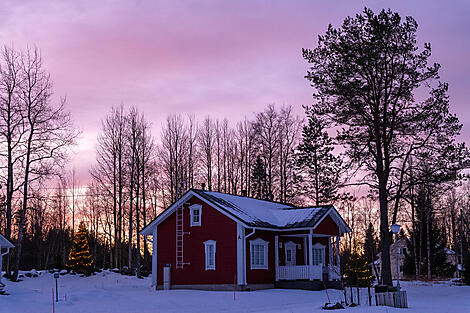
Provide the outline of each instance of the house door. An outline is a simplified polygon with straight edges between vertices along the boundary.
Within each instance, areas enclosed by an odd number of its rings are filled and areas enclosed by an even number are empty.
[[[325,264],[325,246],[319,243],[318,243],[314,245],[313,244],[312,249],[313,265],[318,266],[316,265],[324,266]]]
[[[296,264],[296,244],[293,242],[290,241],[285,244],[285,260],[286,266],[295,266]]]

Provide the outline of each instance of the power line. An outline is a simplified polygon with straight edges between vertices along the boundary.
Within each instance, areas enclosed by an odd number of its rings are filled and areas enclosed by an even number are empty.
[[[27,198],[29,199],[40,198],[69,198],[73,197],[73,195],[49,195],[45,196],[37,196],[39,197],[31,196]],[[90,196],[88,197],[99,196],[111,196],[111,194],[89,194],[91,195],[83,194],[75,194],[74,196],[77,197],[85,197]],[[21,196],[13,196],[12,199],[23,199],[23,197]]]

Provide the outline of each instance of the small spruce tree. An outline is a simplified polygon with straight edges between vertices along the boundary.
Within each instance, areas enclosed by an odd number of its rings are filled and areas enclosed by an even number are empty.
[[[365,287],[370,285],[373,280],[371,269],[368,265],[366,261],[364,256],[359,254],[356,250],[350,256],[344,272],[345,280],[346,284],[349,286]]]
[[[81,222],[77,231],[74,236],[71,248],[68,259],[66,265],[67,269],[72,270],[78,273],[82,273],[86,275],[91,275],[94,271],[94,262],[93,257],[90,251],[87,235],[87,231],[83,222]]]

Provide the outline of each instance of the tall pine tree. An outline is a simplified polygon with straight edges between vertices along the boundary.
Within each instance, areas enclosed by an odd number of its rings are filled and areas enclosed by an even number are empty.
[[[254,197],[258,199],[268,200],[269,196],[268,193],[267,180],[266,167],[261,156],[258,155],[256,159],[255,163],[253,167],[251,182],[251,186],[252,192]]]
[[[311,109],[305,108],[308,120],[302,131],[302,140],[297,148],[296,159],[296,166],[301,178],[300,189],[303,195],[311,199],[317,205],[330,203],[337,199],[337,195],[340,179],[339,179],[341,164],[340,159],[333,155],[334,146],[333,141],[326,130],[326,124],[324,120],[319,119]]]
[[[77,231],[74,236],[66,267],[78,273],[82,273],[88,275],[92,274],[94,271],[94,262],[93,257],[90,251],[87,235],[87,231],[83,222],[81,222]]]

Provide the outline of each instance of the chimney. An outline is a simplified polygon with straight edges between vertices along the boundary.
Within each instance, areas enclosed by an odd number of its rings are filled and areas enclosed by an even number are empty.
[[[201,189],[204,190],[205,190],[205,185],[204,181],[201,185]]]
[[[242,189],[241,192],[242,196],[245,197],[247,196],[247,190],[246,189]]]

